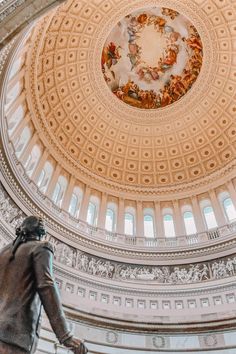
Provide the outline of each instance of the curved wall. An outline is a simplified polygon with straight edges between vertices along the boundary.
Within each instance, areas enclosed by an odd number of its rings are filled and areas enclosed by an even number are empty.
[[[169,196],[156,200],[151,197],[145,197],[138,201],[130,195],[112,194],[80,184],[87,199],[83,199],[79,214],[74,218],[68,211],[75,180],[68,179],[69,186],[60,206],[52,201],[53,189],[63,167],[44,146],[31,120],[24,84],[25,71],[24,60],[29,44],[26,31],[17,42],[12,43],[1,52],[2,63],[1,112],[1,145],[2,149],[0,167],[2,184],[0,191],[0,247],[12,240],[15,228],[25,216],[34,213],[44,217],[48,228],[48,238],[55,246],[55,276],[71,327],[75,334],[84,336],[92,353],[162,353],[205,352],[209,350],[213,353],[233,353],[236,347],[235,336],[235,315],[236,307],[235,274],[236,270],[235,223],[228,224],[219,196],[223,193],[235,201],[235,186],[234,173],[212,184],[210,193],[206,187],[193,197],[190,192],[177,198],[174,203]],[[118,203],[119,227],[117,232],[104,231],[106,204],[115,198]],[[54,162],[54,175],[50,193],[40,191],[37,184],[43,166],[47,160]],[[53,335],[45,318],[38,353],[66,352],[61,348],[55,349]],[[124,235],[122,227],[125,206],[133,206],[137,216],[136,237]],[[100,198],[99,227],[89,226],[86,221],[87,207],[90,195],[94,194]],[[200,207],[200,200],[210,200],[214,209],[219,228],[207,231]],[[143,210],[150,205],[154,212],[157,234],[155,238],[143,238]],[[162,212],[166,208],[172,208],[174,217],[177,237],[167,239],[163,237]],[[194,213],[198,234],[186,236],[180,207],[190,205]],[[32,134],[28,145],[17,151],[16,139],[27,125]],[[42,150],[31,176],[27,170],[28,158],[36,144]]]

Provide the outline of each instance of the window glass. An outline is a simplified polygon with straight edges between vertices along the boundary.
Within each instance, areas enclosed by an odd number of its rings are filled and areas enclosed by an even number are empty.
[[[46,162],[43,169],[40,174],[37,184],[40,189],[41,192],[45,193],[46,190],[52,175],[53,171],[53,167],[51,163],[47,161]]]
[[[90,202],[89,202],[87,214],[87,223],[94,226],[95,225],[96,215],[96,205],[94,203]]]
[[[217,227],[217,223],[215,217],[213,209],[211,206],[208,206],[203,209],[203,212],[207,226],[208,230],[209,229]]]
[[[114,211],[112,209],[108,208],[107,209],[106,214],[105,229],[112,232],[114,229]]]
[[[46,174],[44,169],[43,169],[40,174],[37,184],[39,187],[40,187],[44,179],[45,175]]]
[[[23,130],[20,136],[13,143],[15,148],[16,156],[19,158],[24,149],[28,143],[30,139],[32,134],[28,126],[26,126]]]
[[[145,215],[144,218],[144,236],[147,237],[154,237],[154,223],[152,215]]]
[[[77,209],[78,199],[77,195],[73,193],[71,199],[69,207],[69,210],[68,210],[71,215],[74,216],[75,216]]]
[[[125,234],[130,235],[134,235],[134,217],[133,215],[129,213],[125,213],[125,223],[124,227],[125,231],[124,229]]]
[[[167,237],[175,237],[175,230],[174,226],[173,217],[171,214],[168,214],[164,215],[163,219],[164,223],[164,228],[166,238]]]
[[[41,151],[39,147],[37,146],[38,145],[34,146],[25,164],[25,168],[28,175],[31,176],[39,160],[41,155]]]
[[[56,184],[56,186],[54,190],[52,199],[55,204],[59,207],[61,207],[68,182],[66,178],[65,177],[61,175],[61,177],[60,175]]]
[[[184,216],[184,222],[187,236],[188,235],[189,235],[197,233],[197,232],[194,219],[192,212],[188,211],[184,213],[183,218]]]
[[[22,105],[21,105],[17,107],[16,110],[7,117],[8,121],[8,128],[9,134],[11,137],[12,132],[14,131],[16,127],[23,118],[24,116],[24,109]]]
[[[236,219],[236,211],[235,209],[232,201],[231,198],[226,198],[225,200],[224,198],[223,204],[225,212],[229,221],[235,221]]]
[[[52,199],[55,204],[57,204],[59,197],[59,195],[61,190],[61,186],[57,181],[53,194]]]

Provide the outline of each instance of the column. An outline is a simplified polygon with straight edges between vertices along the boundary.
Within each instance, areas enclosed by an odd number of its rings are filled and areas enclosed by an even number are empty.
[[[159,201],[155,201],[154,203],[155,213],[155,230],[156,238],[161,239],[165,238],[164,226],[163,222],[163,218],[162,216],[160,203]]]
[[[198,233],[204,232],[206,229],[206,227],[203,218],[202,214],[197,197],[196,196],[192,196],[191,198],[192,206],[193,213],[196,227]]]
[[[235,208],[236,211],[236,191],[232,181],[228,181],[226,185],[227,185],[228,190],[233,204]]]
[[[72,195],[75,184],[75,177],[71,175],[70,178],[69,184],[65,193],[64,194],[63,202],[62,206],[63,204],[63,209],[67,211],[68,211]]]
[[[136,205],[137,210],[136,223],[136,235],[139,237],[144,237],[144,223],[143,208],[142,203],[141,201],[137,201],[137,207]]]
[[[85,188],[85,190],[83,194],[83,198],[81,204],[79,215],[79,219],[86,222],[87,218],[87,214],[89,202],[90,198],[91,190],[90,186],[86,185]]]
[[[124,234],[124,217],[125,205],[124,200],[123,198],[119,198],[118,207],[117,224],[117,233],[122,234]]]
[[[48,150],[46,149],[44,149],[44,151],[31,177],[32,180],[37,184],[41,171],[42,171],[45,164],[48,158],[49,154]]]
[[[222,226],[228,223],[223,212],[222,208],[216,195],[215,190],[211,189],[213,190],[209,190],[209,193],[213,209],[215,213],[215,215],[217,222],[218,226]]]
[[[108,196],[107,193],[103,192],[102,195],[99,211],[98,223],[98,227],[104,229],[105,229],[106,214],[107,206],[107,200]]]
[[[174,212],[174,216],[175,226],[176,236],[181,236],[186,235],[185,227],[184,226],[183,217],[180,209],[178,200],[174,200],[173,202]]]
[[[20,160],[22,164],[22,165],[26,165],[25,164],[31,152],[33,147],[36,143],[38,139],[38,134],[35,132],[31,138],[31,139],[27,145],[25,147],[23,151],[20,156]]]
[[[23,130],[28,124],[30,120],[30,115],[28,114],[27,113],[26,117],[23,118],[16,127],[14,131],[13,132],[10,137],[11,139],[11,141],[15,141],[21,133]]]
[[[52,198],[53,194],[56,184],[61,172],[61,166],[58,164],[57,164],[54,172],[53,173],[52,177],[47,188],[46,195],[50,198]]]

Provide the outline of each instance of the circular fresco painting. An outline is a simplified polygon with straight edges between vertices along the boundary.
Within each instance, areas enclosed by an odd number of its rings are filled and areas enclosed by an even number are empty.
[[[201,39],[196,29],[188,19],[172,9],[156,7],[155,8],[143,9],[128,15],[119,22],[111,32],[107,39],[103,48],[101,61],[102,73],[107,84],[113,93],[117,98],[130,105],[138,108],[147,109],[155,109],[169,105],[178,100],[187,93],[197,79],[201,68],[203,56],[202,44]]]

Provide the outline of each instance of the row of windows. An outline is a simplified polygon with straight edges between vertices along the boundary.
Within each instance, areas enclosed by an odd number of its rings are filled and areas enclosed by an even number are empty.
[[[46,161],[38,179],[37,184],[42,193],[46,193],[54,171],[52,163]],[[59,176],[52,195],[52,200],[57,206],[62,207],[63,199],[68,186],[68,180],[63,176]],[[204,202],[200,205],[204,222],[207,229],[211,229],[217,227],[217,223],[214,212],[210,201],[202,201]],[[144,235],[147,237],[154,237],[158,225],[155,224],[154,210],[145,210],[143,218]],[[128,235],[136,235],[136,212],[134,208],[129,208],[125,211],[124,220],[124,233]],[[25,169],[28,175],[31,176],[40,160],[41,154],[41,150],[38,145],[35,145],[24,164]],[[72,216],[78,218],[83,195],[81,188],[75,187],[72,194],[69,206],[68,211]],[[176,235],[173,211],[169,208],[163,211],[163,224],[164,232],[166,237],[172,237]],[[117,227],[117,206],[111,203],[107,206],[105,228],[109,231],[116,232]],[[96,227],[99,209],[99,199],[92,196],[90,200],[87,212],[87,223]],[[194,234],[197,232],[195,219],[190,205],[188,210],[184,210],[182,214],[185,230],[187,235]],[[220,200],[226,217],[230,223],[236,219],[236,212],[233,203],[225,191],[224,197]],[[16,154],[19,158],[32,134],[28,126],[23,129],[21,136],[14,142]]]
[[[155,219],[153,215],[146,213],[143,218],[144,234],[145,237],[155,237]],[[174,219],[172,214],[163,214],[163,222],[165,237],[172,237],[176,236],[175,229]],[[197,233],[194,216],[191,211],[187,211],[183,213],[183,218],[186,234],[189,235]],[[202,209],[205,222],[208,229],[214,228],[218,226],[212,206],[207,206]],[[135,235],[135,215],[127,211],[124,216],[124,233],[128,235]],[[232,202],[231,198],[227,198],[223,200],[223,206],[229,222],[236,221],[236,211]],[[107,208],[106,214],[105,229],[112,232],[116,231],[116,216],[114,210]],[[88,207],[87,222],[92,225],[96,225],[96,205],[90,202]]]

